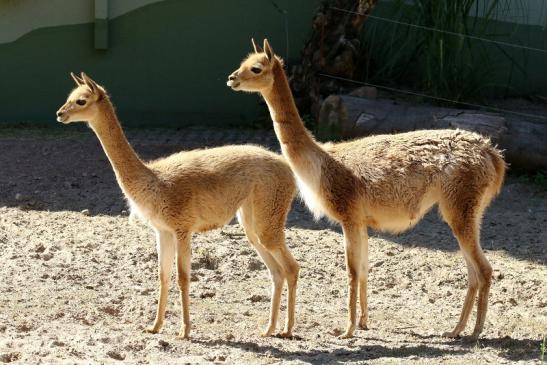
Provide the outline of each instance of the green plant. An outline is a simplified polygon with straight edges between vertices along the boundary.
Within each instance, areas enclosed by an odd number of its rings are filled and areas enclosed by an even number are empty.
[[[547,172],[545,171],[537,171],[532,177],[532,182],[535,184],[544,188],[547,188]]]
[[[519,1],[497,0],[477,1],[473,0],[395,0],[389,10],[378,16],[392,19],[395,23],[385,22],[378,20],[368,26],[365,38],[367,45],[367,53],[373,56],[373,65],[368,64],[365,79],[370,73],[373,80],[383,84],[390,81],[400,85],[405,85],[431,95],[458,101],[472,101],[482,99],[485,90],[497,87],[498,80],[493,67],[496,63],[509,60],[512,68],[526,73],[526,68],[519,65],[507,50],[497,44],[488,43],[475,38],[497,39],[499,35],[509,37],[513,30],[499,26],[505,15],[523,12],[524,5]]]

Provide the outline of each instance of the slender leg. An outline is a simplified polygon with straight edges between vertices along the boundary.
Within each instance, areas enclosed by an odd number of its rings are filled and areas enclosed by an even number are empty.
[[[272,282],[272,296],[270,310],[269,322],[267,327],[260,335],[264,337],[271,336],[274,332],[276,328],[279,314],[281,295],[285,278],[282,269],[275,259],[261,243],[259,238],[255,231],[252,214],[252,205],[245,205],[238,211],[238,218],[240,222],[244,227],[247,237],[269,270]]]
[[[479,284],[479,288],[477,308],[477,317],[475,327],[471,337],[478,338],[483,329],[487,311],[489,291],[491,284],[492,270],[491,266],[484,255],[480,247],[474,252],[477,264],[477,271],[476,269]]]
[[[468,280],[469,284],[459,321],[454,330],[445,334],[445,336],[452,337],[457,337],[464,330],[472,309],[478,289],[477,317],[475,327],[472,336],[476,338],[482,331],[486,317],[488,296],[491,282],[492,269],[483,252],[480,246],[480,222],[484,204],[480,204],[480,200],[464,199],[460,196],[460,201],[452,205],[442,202],[440,205],[442,215],[450,226],[454,234],[458,241],[461,250],[466,260],[468,269]],[[479,203],[472,204],[474,201],[478,201]],[[473,188],[468,190],[473,193]]]
[[[159,285],[160,289],[159,292],[158,303],[155,321],[153,326],[147,330],[147,332],[154,333],[158,333],[162,327],[166,308],[168,294],[169,284],[175,252],[175,244],[173,235],[169,232],[156,230],[157,252],[158,250]]]
[[[359,283],[359,291],[361,314],[359,322],[359,327],[362,329],[367,329],[368,313],[367,285],[368,279],[369,266],[368,253],[368,234],[366,226],[362,232],[361,251],[361,267]]]
[[[466,260],[468,272],[468,287],[467,292],[461,314],[458,323],[454,329],[450,332],[446,332],[442,335],[445,337],[449,337],[453,338],[458,337],[463,330],[464,330],[470,315],[476,295],[477,291],[478,279],[472,264],[466,257]]]
[[[362,250],[361,238],[363,227],[351,223],[342,225],[345,240],[346,262],[346,266],[348,278],[348,321],[346,331],[340,338],[352,338],[356,327],[356,322],[357,308],[356,310],[358,287],[358,282],[360,277],[361,263],[361,248]]]
[[[295,320],[295,315],[296,295],[299,270],[300,269],[298,264],[288,249],[288,248],[284,242],[281,246],[270,251],[271,254],[283,269],[284,275],[286,279],[288,288],[287,303],[287,316],[285,326],[283,332],[280,333],[281,337],[292,337]]]
[[[181,233],[177,233],[176,252],[177,262],[177,276],[179,289],[180,293],[181,307],[182,322],[178,337],[184,339],[188,339],[189,337],[191,327],[189,311],[189,300],[190,302],[189,293],[190,278],[191,262],[191,251],[190,232],[183,232]]]

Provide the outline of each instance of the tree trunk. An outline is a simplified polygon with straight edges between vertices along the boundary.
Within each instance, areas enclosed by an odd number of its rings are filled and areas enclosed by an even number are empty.
[[[303,50],[301,64],[294,67],[291,73],[291,87],[294,93],[296,102],[301,112],[308,111],[315,117],[318,115],[323,97],[340,91],[342,82],[337,80],[326,80],[319,75],[323,73],[345,78],[352,78],[358,61],[360,43],[359,35],[365,21],[374,8],[378,0],[324,0],[321,4],[319,10],[312,23],[312,33]],[[350,11],[351,13],[341,11],[336,9],[342,9]]]
[[[410,131],[420,129],[430,129],[459,128],[476,132],[490,137],[493,141],[506,151],[506,160],[523,169],[530,170],[547,168],[547,123],[536,123],[516,118],[508,119],[499,114],[472,110],[456,109],[414,104],[382,99],[376,100],[345,95],[331,95],[323,102],[319,116],[317,132],[318,138],[323,140],[337,138],[348,139],[370,135]]]

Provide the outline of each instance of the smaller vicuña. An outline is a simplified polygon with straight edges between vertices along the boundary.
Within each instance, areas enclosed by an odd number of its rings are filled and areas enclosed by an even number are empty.
[[[295,300],[299,266],[287,248],[284,235],[285,221],[296,190],[293,174],[286,162],[279,156],[267,150],[251,145],[222,147],[178,153],[149,163],[142,162],[126,139],[106,90],[82,72],[81,77],[71,74],[77,86],[70,94],[67,101],[57,112],[57,120],[65,124],[85,120],[96,134],[113,167],[117,180],[129,203],[132,211],[149,223],[156,232],[159,267],[159,297],[155,322],[148,332],[159,333],[163,323],[173,262],[176,256],[178,280],[182,307],[182,322],[179,337],[188,338],[190,333],[189,296],[191,245],[190,240],[193,232],[200,232],[220,227],[228,223],[236,213],[245,230],[247,237],[270,271],[273,287],[269,325],[262,335],[267,336],[274,334],[280,307],[281,293],[286,280],[288,288],[287,320],[281,336],[292,336],[294,321]]]

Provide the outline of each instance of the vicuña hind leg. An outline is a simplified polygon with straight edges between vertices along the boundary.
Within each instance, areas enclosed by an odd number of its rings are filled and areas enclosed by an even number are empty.
[[[238,211],[238,218],[240,222],[244,227],[248,239],[259,255],[269,270],[272,282],[272,296],[270,310],[269,322],[267,328],[262,332],[261,336],[270,336],[274,333],[278,320],[281,296],[284,281],[284,277],[282,269],[275,259],[261,243],[255,231],[252,213],[252,207],[247,204]]]
[[[477,317],[475,327],[472,336],[476,338],[482,331],[486,317],[488,298],[491,283],[492,269],[480,246],[479,234],[480,226],[480,220],[482,216],[482,208],[480,204],[471,204],[471,199],[466,200],[462,199],[464,206],[460,207],[456,204],[454,205],[455,209],[448,209],[445,204],[441,204],[441,211],[445,219],[448,223],[457,239],[467,264],[468,270],[468,288],[461,314],[460,319],[454,330],[445,334],[445,336],[452,337],[457,337],[464,330],[472,309],[475,297],[478,290]]]
[[[298,264],[288,249],[283,238],[283,241],[276,247],[270,250],[270,254],[273,256],[283,269],[288,288],[287,303],[287,315],[284,329],[280,334],[281,337],[292,337],[295,320],[295,314],[296,294],[299,271],[299,266]]]
[[[166,308],[170,278],[171,276],[173,262],[175,255],[175,240],[173,234],[167,231],[156,230],[156,239],[158,256],[159,286],[159,292],[157,310],[154,325],[146,330],[148,333],[158,333],[162,327]]]
[[[349,224],[342,224],[345,242],[346,264],[348,279],[348,321],[346,330],[344,334],[339,337],[343,338],[349,338],[353,337],[356,326],[358,283],[359,285],[361,266],[362,236],[363,227],[351,223]]]
[[[359,298],[361,311],[361,315],[359,321],[359,327],[362,329],[367,329],[368,314],[368,310],[367,287],[369,266],[368,253],[368,234],[366,226],[362,232],[361,245],[361,263],[359,285]]]
[[[191,250],[190,233],[186,232],[179,232],[177,235],[176,249],[177,257],[177,277],[180,294],[181,306],[182,322],[178,337],[184,339],[188,339],[189,337],[191,326],[189,312],[189,301],[190,303],[189,294],[190,277],[191,263]]]

